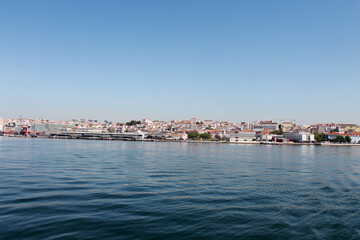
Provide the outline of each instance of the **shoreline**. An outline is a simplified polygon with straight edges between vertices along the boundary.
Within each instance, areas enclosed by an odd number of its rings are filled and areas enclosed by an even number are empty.
[[[207,141],[201,140],[197,141],[191,140],[166,140],[144,139],[139,140],[131,139],[115,139],[107,138],[101,139],[97,137],[79,137],[75,138],[67,137],[60,137],[42,136],[32,137],[20,135],[3,135],[3,137],[27,138],[57,139],[80,140],[87,140],[110,141],[120,141],[143,142],[159,142],[182,143],[206,143],[227,144],[231,144],[254,145],[262,145],[269,146],[267,145],[278,146],[301,146],[305,145],[310,146],[323,146],[327,147],[330,146],[341,147],[345,147],[360,146],[360,144],[338,143],[297,143],[291,142],[287,143],[275,142],[271,142],[265,143],[267,142],[249,141],[234,142],[226,141]]]

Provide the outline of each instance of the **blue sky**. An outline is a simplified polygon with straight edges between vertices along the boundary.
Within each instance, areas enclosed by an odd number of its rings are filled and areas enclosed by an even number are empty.
[[[118,121],[147,118],[164,120],[197,117],[204,119],[239,121],[285,118],[294,118],[299,123],[328,122],[360,123],[359,99],[360,75],[360,0],[334,1],[330,0],[322,1],[266,1],[215,1],[209,0],[155,1],[7,1],[0,1],[0,116],[7,117],[21,116],[65,120],[71,117]]]

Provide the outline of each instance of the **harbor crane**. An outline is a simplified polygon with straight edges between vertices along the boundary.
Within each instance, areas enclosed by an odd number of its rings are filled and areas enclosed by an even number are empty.
[[[69,118],[69,119],[66,123],[62,129],[62,131],[64,131],[66,127],[69,123],[71,120],[71,118]]]

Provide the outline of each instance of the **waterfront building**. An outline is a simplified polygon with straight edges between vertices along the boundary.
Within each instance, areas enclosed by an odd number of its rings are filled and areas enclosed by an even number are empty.
[[[185,133],[171,133],[167,135],[166,139],[171,140],[186,140],[188,139],[188,135]]]
[[[227,136],[228,141],[233,142],[251,141],[255,141],[256,139],[256,132],[254,132],[250,130],[245,130],[237,133],[229,134]]]
[[[257,132],[256,135],[256,140],[259,141],[271,141],[273,138],[273,134],[270,134],[270,131],[265,130],[261,132]]]
[[[21,129],[22,131],[23,125],[16,125],[13,130],[14,134],[20,134]]]
[[[285,139],[286,138],[290,140],[290,141],[305,142],[314,142],[315,140],[314,134],[313,134],[306,132],[288,132],[283,134]]]
[[[31,129],[35,132],[39,133],[43,133],[47,132],[46,125],[47,124],[39,123],[34,123],[31,127]]]
[[[349,135],[351,139],[351,143],[360,143],[360,132],[354,132]]]
[[[216,136],[221,137],[219,138],[223,137],[223,135],[221,131],[220,130],[216,130],[217,129],[213,130],[209,130],[207,131],[210,135],[212,139],[216,139]]]
[[[60,129],[64,127],[66,125],[61,124],[49,123],[36,123],[32,124],[30,129],[35,132],[38,133],[53,133],[53,134],[58,132],[58,129]]]
[[[337,139],[338,136],[343,136],[344,137],[347,135],[343,134],[342,134],[338,132],[332,132],[328,134],[327,135],[328,140],[331,140],[329,141]]]

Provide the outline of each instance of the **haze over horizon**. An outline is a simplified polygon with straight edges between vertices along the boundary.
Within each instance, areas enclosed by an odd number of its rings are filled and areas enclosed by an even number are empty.
[[[164,120],[194,117],[235,122],[272,119],[296,119],[297,123],[303,124],[331,122],[360,124],[360,113],[357,109],[360,83],[360,2],[355,0],[339,1],[177,1],[41,1],[0,1],[0,84],[2,91],[0,95],[0,117],[27,117],[66,120],[70,117],[115,121],[123,121],[146,118]]]

